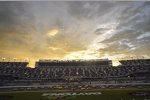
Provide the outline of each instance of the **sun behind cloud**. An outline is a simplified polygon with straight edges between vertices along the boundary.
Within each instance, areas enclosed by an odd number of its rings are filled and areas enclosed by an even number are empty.
[[[49,37],[54,36],[60,31],[57,29],[52,29],[50,30],[49,30],[47,34]]]

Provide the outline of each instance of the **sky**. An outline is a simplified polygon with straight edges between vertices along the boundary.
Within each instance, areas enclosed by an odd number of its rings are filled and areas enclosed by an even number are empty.
[[[40,59],[102,59],[107,58],[111,59],[115,59],[133,57],[150,57],[150,2],[140,1],[76,1],[9,1],[3,2],[1,0],[0,5],[0,58],[12,59],[14,58],[20,60],[29,59],[30,63],[29,67],[34,67],[34,62]]]

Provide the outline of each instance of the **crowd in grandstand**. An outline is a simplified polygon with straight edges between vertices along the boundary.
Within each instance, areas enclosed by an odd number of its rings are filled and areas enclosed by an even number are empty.
[[[145,79],[149,76],[150,76],[150,59],[140,59],[138,60],[122,60],[120,61],[121,65],[114,67],[108,63],[110,61],[105,61],[104,65],[96,64],[91,64],[87,62],[83,62],[87,64],[81,64],[82,65],[76,64],[76,66],[72,65],[67,66],[61,65],[63,64],[59,62],[59,66],[55,64],[55,66],[52,66],[52,64],[45,66],[45,63],[43,63],[44,65],[44,67],[39,67],[37,63],[36,65],[38,66],[34,68],[31,68],[27,67],[28,63],[29,62],[0,62],[0,78],[1,82],[5,81],[6,80],[64,80],[64,81],[68,79],[69,80],[73,80],[78,79],[82,80],[95,79],[109,79],[114,78],[112,79],[125,78],[127,79],[132,78],[138,76],[138,78]]]

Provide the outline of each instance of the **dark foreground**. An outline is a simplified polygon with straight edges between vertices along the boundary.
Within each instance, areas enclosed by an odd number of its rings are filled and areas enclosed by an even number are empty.
[[[112,89],[114,90],[110,89],[102,89],[104,90],[100,90],[84,91],[58,91],[60,92],[56,91],[51,92],[45,91],[20,91],[10,92],[0,93],[0,100],[150,100],[150,89]],[[70,96],[52,96],[54,97],[48,96],[42,96],[43,93],[66,93],[64,92],[70,93],[74,92],[79,93],[83,93],[87,92],[85,93],[92,92],[101,92],[101,94],[99,95],[86,95]]]

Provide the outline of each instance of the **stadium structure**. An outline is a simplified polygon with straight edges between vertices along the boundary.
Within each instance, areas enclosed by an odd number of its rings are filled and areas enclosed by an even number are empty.
[[[14,86],[29,86],[33,87],[37,86],[56,85],[75,84],[94,85],[145,85],[150,85],[150,59],[138,59],[126,60],[122,60],[118,61],[122,64],[114,67],[112,64],[112,60],[104,59],[83,60],[46,60],[42,59],[44,60],[40,60],[35,63],[35,68],[32,68],[28,67],[29,62],[11,62],[1,61],[0,64],[0,88],[4,88]]]

